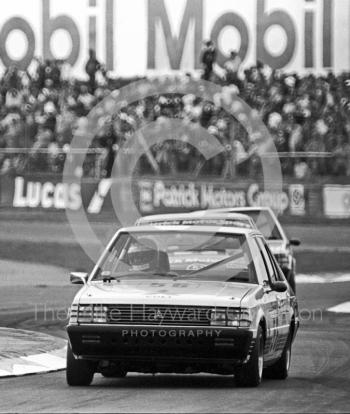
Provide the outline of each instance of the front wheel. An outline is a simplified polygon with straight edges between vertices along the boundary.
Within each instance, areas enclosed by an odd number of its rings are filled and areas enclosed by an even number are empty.
[[[259,326],[257,334],[256,342],[251,354],[249,361],[245,364],[237,369],[235,375],[236,385],[243,387],[256,387],[261,383],[263,371],[264,357],[263,355],[264,351],[264,339],[263,332],[261,326]]]
[[[68,342],[67,351],[67,359],[66,376],[67,384],[70,386],[86,386],[90,385],[93,379],[94,373],[94,367],[92,363],[88,361],[76,359],[73,354],[70,344]]]
[[[101,371],[101,375],[106,378],[125,378],[128,372],[125,370],[122,369],[108,370],[109,369]]]
[[[289,371],[291,362],[291,352],[292,346],[291,335],[289,335],[288,339],[282,354],[279,360],[271,366],[265,368],[263,375],[264,375],[264,378],[273,379],[287,379]]]
[[[293,270],[289,270],[288,272],[284,272],[287,280],[294,293],[295,295],[296,293],[296,286],[295,275],[295,271]]]

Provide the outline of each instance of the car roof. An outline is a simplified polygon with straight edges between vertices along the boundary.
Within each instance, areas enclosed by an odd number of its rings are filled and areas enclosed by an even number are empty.
[[[196,211],[188,213],[161,214],[145,216],[137,220],[137,223],[142,223],[159,221],[184,220],[191,219],[189,218],[198,219],[202,218],[209,219],[216,219],[214,218],[222,219],[224,212],[207,210],[199,210],[201,211]],[[233,213],[229,212],[225,215],[228,219],[249,221],[252,219],[248,216],[240,213]]]
[[[230,213],[235,211],[240,212],[244,214],[245,210],[246,212],[253,211],[263,211],[268,212],[274,221],[275,224],[282,238],[277,240],[283,240],[287,241],[289,239],[288,238],[283,228],[274,211],[269,207],[264,207],[266,206],[261,207],[257,206],[259,207],[239,207],[231,209],[228,209],[228,213],[229,211]]]
[[[189,213],[192,217],[203,217],[207,218],[208,216],[221,218],[223,213],[228,217],[232,219],[250,220],[252,219],[248,216],[244,214],[237,212],[222,212],[218,210],[217,211],[208,209],[210,210],[200,210]]]
[[[126,232],[142,232],[146,231],[150,232],[169,231],[181,231],[196,232],[207,233],[213,232],[213,226],[199,226],[193,225],[189,226],[183,225],[167,225],[157,226],[146,224],[142,224],[129,227],[119,228],[119,232],[123,231]],[[245,228],[231,227],[221,226],[217,226],[215,232],[229,233],[233,234],[249,236],[253,236],[255,235],[262,236],[260,232],[255,229]]]
[[[264,206],[250,206],[248,207],[238,207],[226,208],[214,209],[211,211],[220,212],[233,213],[238,212],[236,213],[247,211],[266,211],[273,212],[273,211],[270,207]]]
[[[236,213],[232,213],[216,212],[212,213],[209,211],[201,211],[190,213],[186,213],[170,214],[146,216],[136,221],[135,225],[149,224],[170,225],[210,226],[229,227],[234,227],[241,228],[243,227],[257,229],[257,227],[253,219],[247,215]]]

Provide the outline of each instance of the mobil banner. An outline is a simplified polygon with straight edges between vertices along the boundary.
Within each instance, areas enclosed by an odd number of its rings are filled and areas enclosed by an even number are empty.
[[[215,42],[218,52],[217,64],[222,66],[231,49],[237,50],[243,62],[243,68],[255,64],[258,59],[276,69],[281,68],[294,71],[322,71],[330,69],[341,71],[350,69],[350,2],[346,0],[219,0],[68,0],[13,0],[2,2],[0,21],[0,62],[3,69],[14,64],[23,69],[29,68],[34,56],[41,56],[45,59],[65,59],[71,66],[73,76],[83,77],[89,48],[95,49],[99,60],[106,65],[108,71],[119,76],[143,75],[155,71],[194,71],[200,68],[200,52],[203,40],[211,38]]]

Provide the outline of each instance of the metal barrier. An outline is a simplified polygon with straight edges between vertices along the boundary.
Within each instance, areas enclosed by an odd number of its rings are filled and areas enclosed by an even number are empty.
[[[61,175],[63,171],[65,161],[67,157],[86,154],[82,173],[84,177],[101,178],[106,174],[103,171],[106,154],[106,150],[99,148],[91,148],[87,150],[82,149],[60,148],[55,147],[49,148],[10,148],[0,149],[0,174],[6,174],[8,173],[18,175],[23,174],[44,173],[46,174]]]
[[[81,176],[95,178],[105,178],[110,176],[116,152],[102,148],[90,148],[86,150],[81,149],[61,148],[53,146],[50,148],[10,148],[0,149],[0,174],[12,173],[16,175],[39,173],[61,175],[67,157],[85,154],[85,159],[82,171],[76,172]],[[265,158],[273,158],[277,156],[280,160],[283,176],[291,178],[308,179],[321,176],[350,177],[350,155],[346,153],[316,152],[281,152],[277,153],[266,153],[261,156]],[[172,174],[186,174],[196,178],[207,176],[220,177],[225,180],[236,177],[248,179],[260,177],[262,173],[258,155],[253,154],[239,162],[234,161],[234,153],[229,156],[224,156],[221,163],[213,163],[213,170],[210,163],[214,160],[209,160],[209,166],[199,159],[189,164],[195,165],[195,170],[185,171],[177,165],[177,159],[172,158],[173,165],[169,170],[169,162],[160,161],[155,167],[158,157],[152,157],[152,162],[148,159],[148,164],[143,162],[138,171],[138,175],[149,174],[161,175]],[[170,159],[166,157],[162,159]]]

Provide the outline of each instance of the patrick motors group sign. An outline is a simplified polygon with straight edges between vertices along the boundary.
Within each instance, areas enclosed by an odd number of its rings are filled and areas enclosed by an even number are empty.
[[[105,63],[108,70],[119,75],[129,76],[144,74],[150,71],[193,70],[200,68],[199,58],[202,40],[212,38],[218,47],[218,64],[222,65],[229,51],[235,48],[239,53],[245,66],[253,65],[259,59],[274,68],[284,68],[292,70],[321,70],[331,68],[338,70],[350,70],[350,2],[346,0],[295,0],[291,1],[269,0],[170,0],[12,0],[2,2],[0,21],[0,58],[2,66],[16,65],[24,69],[29,66],[34,56],[65,59],[72,65],[74,76],[83,76],[89,47],[96,50],[98,59]]]
[[[263,190],[258,183],[242,183],[242,185],[222,184],[215,184],[207,182],[168,182],[160,180],[143,180],[138,183],[139,190],[138,195],[139,209],[142,214],[147,214],[188,210],[207,209],[231,207],[258,206],[266,206],[270,207],[280,214],[284,213],[289,209],[291,214],[295,214],[295,197],[291,195],[296,191],[294,187],[288,188],[282,191],[273,191]],[[303,214],[305,214],[304,188],[301,185],[301,195],[303,199]]]

